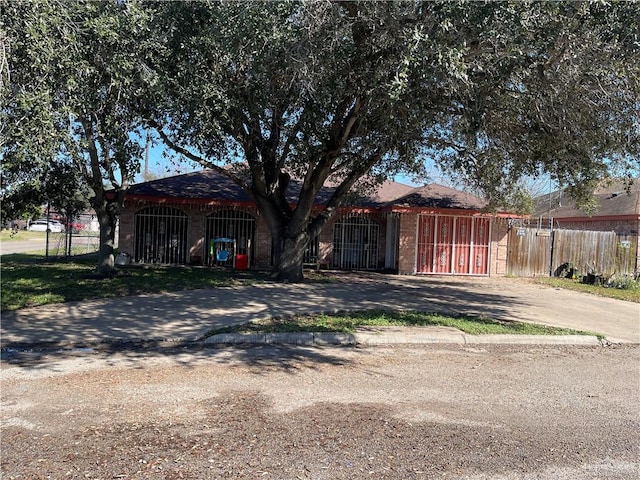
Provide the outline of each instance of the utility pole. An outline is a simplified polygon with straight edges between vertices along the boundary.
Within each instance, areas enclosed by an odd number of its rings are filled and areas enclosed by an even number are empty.
[[[145,152],[144,167],[144,178],[143,178],[145,182],[149,180],[149,164],[148,166],[149,160],[150,136],[150,132],[149,129],[147,129],[146,136]]]

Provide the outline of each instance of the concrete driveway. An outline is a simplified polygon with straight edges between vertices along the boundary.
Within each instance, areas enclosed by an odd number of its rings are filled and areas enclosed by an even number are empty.
[[[621,301],[538,285],[523,279],[472,277],[420,277],[370,274],[362,275],[339,275],[339,281],[332,283],[274,284],[187,291],[50,305],[3,313],[1,327],[1,346],[17,343],[96,341],[118,339],[198,339],[213,328],[246,322],[252,319],[292,314],[380,308],[389,309],[405,309],[444,313],[481,315],[496,319],[531,322],[590,331],[603,334],[613,343],[640,343],[640,304]]]

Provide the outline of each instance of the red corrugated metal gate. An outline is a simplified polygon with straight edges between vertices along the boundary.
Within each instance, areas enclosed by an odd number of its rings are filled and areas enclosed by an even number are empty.
[[[456,274],[489,275],[490,218],[483,218],[437,215],[420,215],[418,223],[417,273],[432,274]]]

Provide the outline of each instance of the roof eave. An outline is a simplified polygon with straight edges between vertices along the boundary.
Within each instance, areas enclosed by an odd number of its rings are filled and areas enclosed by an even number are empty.
[[[255,207],[256,203],[251,200],[224,200],[197,198],[186,198],[166,196],[162,196],[138,194],[127,194],[125,197],[125,202],[145,202],[163,204],[186,205],[232,206]]]
[[[460,209],[448,208],[426,207],[412,206],[390,205],[383,208],[381,211],[397,213],[416,213],[442,215],[463,216],[477,216],[503,218],[528,218],[528,215],[517,214],[510,212],[493,212],[477,209]]]

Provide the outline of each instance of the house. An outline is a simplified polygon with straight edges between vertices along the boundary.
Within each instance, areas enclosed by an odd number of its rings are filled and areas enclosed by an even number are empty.
[[[640,248],[639,244],[640,220],[640,179],[636,179],[628,190],[624,182],[619,182],[596,189],[594,195],[596,206],[592,212],[588,213],[578,208],[572,200],[561,191],[554,192],[538,197],[536,203],[536,210],[533,216],[542,225],[546,227],[552,225],[554,229],[594,231],[614,231],[618,237],[619,248],[629,250],[628,254],[634,267],[629,270],[636,270],[640,264]]]
[[[436,184],[415,188],[395,182],[385,182],[374,195],[355,199],[341,208],[335,216],[311,242],[305,254],[305,262],[333,269],[390,271],[405,274],[485,275],[504,275],[506,271],[507,234],[512,214],[485,212],[486,202],[475,196]],[[119,248],[137,263],[193,264],[198,265],[229,265],[232,261],[237,268],[269,268],[272,263],[271,237],[266,224],[250,195],[228,178],[212,170],[203,170],[133,185],[128,191],[120,217]],[[328,187],[321,191],[312,213],[320,211],[332,189]],[[300,184],[292,180],[289,198],[294,203]]]

